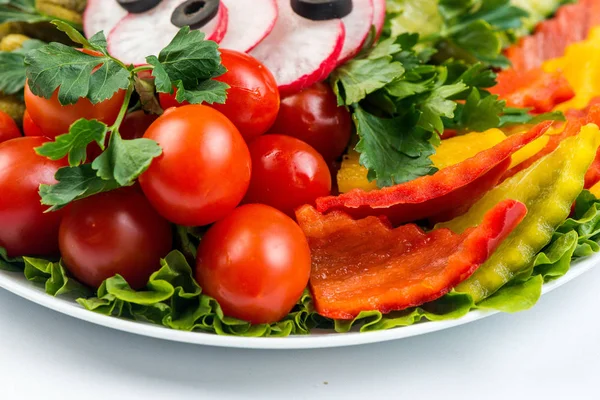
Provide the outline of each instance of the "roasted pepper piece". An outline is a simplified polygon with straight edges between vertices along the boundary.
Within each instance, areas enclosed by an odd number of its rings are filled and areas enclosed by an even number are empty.
[[[317,312],[323,316],[336,319],[352,319],[362,311],[378,311],[385,313],[420,305],[441,297],[474,272],[494,251],[524,217],[527,211],[522,203],[508,200],[499,204],[488,213],[480,225],[461,234],[455,234],[446,228],[425,233],[414,224],[405,225],[393,230],[384,218],[370,217],[360,220],[354,220],[344,212],[335,212],[325,215],[319,213],[311,206],[305,206],[297,211],[297,220],[307,236],[312,256],[312,267],[310,283]]]
[[[510,156],[519,149],[542,135],[553,123],[548,121],[534,127],[528,132],[512,136],[493,147],[479,153],[475,156],[460,163],[445,168],[430,176],[425,176],[406,183],[368,192],[356,189],[339,196],[331,196],[317,199],[316,203],[318,211],[342,210],[357,218],[373,215],[385,215],[395,225],[405,222],[428,218],[438,221],[451,218],[465,211],[485,193],[495,186],[510,164]]]
[[[506,179],[523,170],[528,168],[543,157],[553,152],[563,140],[577,134],[583,126],[592,123],[600,126],[600,105],[593,105],[589,109],[584,117],[577,119],[571,119],[559,134],[548,136],[548,141],[545,147],[534,155],[515,167],[508,170],[503,177],[502,180]]]
[[[490,89],[490,92],[497,95],[507,103],[509,107],[531,108],[534,113],[543,113],[551,111],[558,105],[572,99],[576,95],[571,87],[568,80],[558,72],[546,72],[539,68],[523,71],[518,71],[512,68],[503,71],[499,73],[497,78],[498,82],[497,85]]]
[[[600,133],[597,126],[588,125],[577,135],[565,139],[554,152],[548,155],[526,170],[520,172],[490,191],[465,214],[451,221],[438,225],[438,227],[449,228],[458,233],[482,222],[485,215],[495,204],[506,199],[514,199],[527,205],[528,213],[523,221],[489,259],[467,280],[456,287],[457,291],[467,293],[472,296],[475,302],[483,300],[529,268],[536,254],[550,241],[555,230],[570,214],[571,206],[583,188],[585,174],[595,155],[600,143]]]

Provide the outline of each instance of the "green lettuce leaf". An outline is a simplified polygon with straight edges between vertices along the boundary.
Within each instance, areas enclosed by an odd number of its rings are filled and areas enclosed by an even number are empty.
[[[169,328],[186,331],[198,330],[223,335],[230,335],[260,337],[287,336],[291,334],[306,334],[316,325],[313,319],[312,303],[308,293],[304,294],[295,308],[287,317],[278,323],[253,325],[247,322],[225,316],[216,300],[204,294],[193,278],[192,269],[183,254],[178,251],[173,251],[161,262],[162,268],[152,275],[144,291],[134,291],[121,276],[116,276],[105,281],[99,289],[96,298],[81,298],[77,301],[87,309],[98,313],[160,324]]]

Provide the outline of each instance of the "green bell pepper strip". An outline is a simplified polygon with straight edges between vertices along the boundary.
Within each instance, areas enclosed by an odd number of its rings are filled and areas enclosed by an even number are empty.
[[[569,216],[572,204],[583,190],[585,174],[595,157],[597,149],[600,145],[600,132],[595,125],[587,125],[578,135],[565,139],[556,150],[531,166],[508,179],[489,192],[481,199],[464,215],[437,226],[449,228],[458,233],[481,222],[486,212],[502,200],[511,199],[524,203],[528,210],[527,216],[488,260],[468,279],[454,289],[458,292],[469,294],[476,304],[485,299],[509,282],[517,278],[526,278],[531,274],[533,259],[551,240],[555,231]]]

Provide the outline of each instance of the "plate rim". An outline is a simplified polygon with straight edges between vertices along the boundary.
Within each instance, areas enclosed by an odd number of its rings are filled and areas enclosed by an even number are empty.
[[[386,330],[361,333],[356,332],[295,335],[283,338],[266,338],[227,336],[220,336],[212,333],[179,331],[153,324],[129,320],[100,314],[87,310],[75,302],[63,298],[51,296],[24,279],[22,272],[0,271],[0,287],[18,296],[49,309],[93,324],[137,335],[170,341],[216,347],[247,349],[280,350],[316,349],[352,346],[376,343],[402,339],[439,331],[470,323],[499,313],[499,311],[474,310],[459,319],[440,321],[428,321],[414,325]],[[562,278],[543,284],[542,296],[571,281],[600,264],[600,253],[573,261],[570,270]]]

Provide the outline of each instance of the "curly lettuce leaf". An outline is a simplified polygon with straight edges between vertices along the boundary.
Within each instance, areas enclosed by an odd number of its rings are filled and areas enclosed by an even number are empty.
[[[178,251],[172,251],[161,263],[161,269],[152,275],[144,291],[134,291],[121,276],[116,276],[105,281],[99,289],[96,297],[86,299],[82,298],[77,300],[84,308],[103,314],[155,323],[173,329],[188,331],[196,330],[224,335],[259,337],[287,336],[291,334],[307,334],[315,324],[313,320],[312,302],[308,293],[304,294],[292,312],[278,323],[253,325],[247,322],[225,316],[220,306],[215,299],[202,293],[202,288],[194,281],[192,270],[184,255]]]

